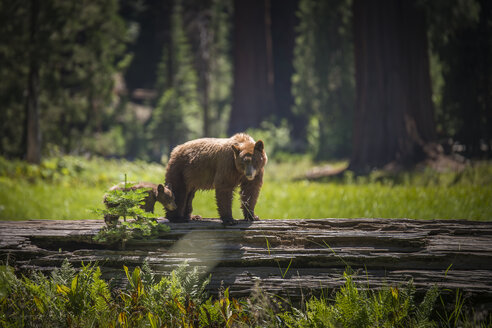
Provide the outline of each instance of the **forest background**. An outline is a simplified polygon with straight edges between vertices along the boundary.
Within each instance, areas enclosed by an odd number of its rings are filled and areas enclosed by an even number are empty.
[[[202,137],[226,137],[243,130],[264,141],[269,160],[256,212],[262,219],[291,218],[391,218],[492,220],[492,195],[492,0],[173,0],[0,0],[0,220],[53,219],[103,219],[91,209],[103,207],[102,198],[109,187],[125,178],[163,183],[166,161],[173,147],[190,139]],[[21,289],[10,289],[13,301],[2,305],[21,304],[17,309],[55,309],[45,315],[63,322],[71,318],[63,308],[38,305],[49,295],[59,295],[59,291],[45,291],[26,278],[24,287],[7,266],[0,269],[6,283]],[[393,325],[398,319],[393,305],[383,304],[389,311],[383,312],[376,300],[397,300],[398,289],[384,288],[384,294],[366,294],[366,285],[358,292],[347,280],[351,302],[337,296],[347,308],[344,318],[360,327],[360,316],[372,302],[356,299],[367,306],[354,306],[352,294],[372,300]],[[54,273],[55,285],[42,281],[42,285],[69,290],[69,281],[96,281],[92,288],[79,288],[87,298],[96,287],[110,293],[89,265],[76,277],[72,267],[65,268],[72,275]],[[217,217],[213,192],[203,192],[193,203],[197,215]],[[79,311],[79,323],[100,318],[117,321],[119,312],[94,317],[92,308]],[[456,307],[444,326],[460,326],[462,301],[457,292]],[[401,312],[415,307],[400,288]],[[235,200],[233,217],[241,218],[239,203]],[[320,301],[318,307],[326,323],[327,309]],[[181,306],[174,294],[166,306]],[[131,312],[146,320],[140,305]],[[173,313],[165,307],[159,306],[153,313]],[[12,322],[25,319],[13,311]],[[416,325],[428,321],[420,312]],[[150,323],[157,322],[147,307]],[[161,205],[156,207],[157,215],[164,215]],[[314,166],[329,163],[326,171]],[[367,315],[367,327],[376,321]],[[338,172],[337,178],[322,178]],[[82,278],[90,272],[96,278]],[[301,326],[305,321],[292,317]]]
[[[0,212],[2,218],[78,218],[87,216],[86,208],[100,206],[102,193],[128,173],[131,179],[163,182],[163,165],[145,165],[143,161],[165,164],[173,146],[198,137],[225,137],[244,130],[257,139],[264,139],[270,160],[258,210],[263,217],[390,217],[490,219],[491,169],[488,163],[492,147],[492,2],[484,0],[418,0],[369,2],[361,0],[161,0],[120,1],[0,0],[0,185]],[[317,164],[330,161],[332,173],[349,165],[338,186],[295,181]],[[410,172],[389,180],[373,170],[413,169],[421,163],[445,174],[427,171],[417,177]],[[213,194],[202,198],[205,216],[215,216]],[[367,174],[366,178],[354,177],[351,172]]]
[[[87,154],[159,161],[176,145],[187,140],[204,136],[221,137],[249,129],[258,129],[256,138],[265,138],[269,154],[273,157],[281,153],[308,153],[318,160],[351,158],[357,169],[380,167],[394,160],[409,163],[420,160],[419,155],[381,143],[371,147],[359,139],[415,139],[409,147],[417,148],[426,143],[437,143],[445,154],[457,153],[468,158],[489,158],[491,153],[492,53],[492,5],[487,0],[417,1],[365,3],[351,0],[271,0],[265,1],[199,0],[79,1],[0,1],[0,32],[0,127],[1,131],[0,154],[8,158],[19,158],[38,163],[42,154]],[[402,115],[413,116],[418,136],[402,136],[388,127],[399,126]],[[418,108],[429,115],[404,114],[405,107]],[[381,153],[378,158],[358,158],[367,150]]]

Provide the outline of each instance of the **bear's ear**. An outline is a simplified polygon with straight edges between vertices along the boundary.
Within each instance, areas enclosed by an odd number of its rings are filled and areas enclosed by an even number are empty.
[[[158,193],[164,193],[164,186],[161,184],[159,184],[157,188]]]
[[[264,144],[262,140],[258,140],[255,145],[254,149],[260,152],[263,152],[264,148]]]
[[[239,147],[239,145],[235,144],[234,144],[231,146],[234,152],[235,156],[239,156],[239,155],[241,151]]]
[[[170,183],[165,183],[165,187],[171,190],[172,190],[172,184]]]

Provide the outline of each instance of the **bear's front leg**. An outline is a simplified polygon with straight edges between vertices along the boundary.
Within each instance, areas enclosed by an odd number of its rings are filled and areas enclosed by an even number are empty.
[[[195,190],[188,192],[186,198],[186,204],[184,214],[185,219],[189,220],[193,219],[192,218],[191,214],[193,210],[192,204],[195,194]]]
[[[237,224],[237,221],[233,219],[232,214],[232,209],[233,189],[216,189],[216,201],[218,209],[219,215],[224,225],[232,225]]]
[[[245,220],[252,221],[258,221],[259,217],[255,215],[254,211],[262,184],[262,176],[263,176],[262,172],[253,180],[251,181],[246,180],[241,183],[241,194],[240,192],[241,200],[241,207]]]

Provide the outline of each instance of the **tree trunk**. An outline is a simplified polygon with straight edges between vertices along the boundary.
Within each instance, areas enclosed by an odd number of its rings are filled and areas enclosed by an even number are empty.
[[[26,159],[29,163],[38,164],[41,162],[41,136],[39,124],[39,108],[38,104],[39,90],[39,64],[36,51],[37,43],[37,37],[39,4],[38,0],[30,0],[30,15],[29,19],[30,29],[29,45],[30,47],[29,60],[29,68],[27,84],[27,90],[25,110],[26,114],[25,123]]]
[[[440,57],[445,64],[446,69],[443,76],[445,81],[443,96],[443,105],[446,116],[451,116],[459,123],[456,127],[455,137],[459,143],[465,144],[465,155],[472,157],[479,157],[492,154],[492,26],[492,2],[485,0],[481,0],[479,20],[476,25],[467,26],[457,31],[453,37],[443,48],[440,53]],[[482,149],[482,143],[489,147]]]
[[[195,59],[198,76],[199,96],[200,104],[202,108],[203,122],[202,133],[203,137],[211,137],[210,99],[209,94],[210,96],[211,64],[211,50],[214,37],[211,30],[210,18],[204,13],[206,9],[203,9],[195,14],[195,27],[191,30],[196,34],[195,39],[196,44],[195,49],[197,55]]]
[[[228,130],[229,135],[253,127],[258,127],[263,120],[274,114],[274,108],[273,87],[274,79],[272,63],[272,47],[270,13],[270,0],[253,0],[249,1],[235,0],[234,5],[234,48],[233,52],[234,62],[234,74],[233,101]]]
[[[167,46],[170,35],[170,17],[174,2],[173,0],[147,0],[141,2],[139,6],[136,1],[120,1],[121,11],[122,16],[127,20],[137,22],[139,26],[139,31],[138,38],[132,43],[128,44],[128,51],[134,55],[134,57],[125,73],[125,83],[130,92],[137,88],[154,89],[159,82],[159,74],[164,74],[159,69],[159,64],[162,58],[162,53],[165,43]],[[140,8],[137,11],[135,7]]]
[[[286,118],[292,129],[291,135],[294,144],[294,148],[302,149],[306,139],[306,130],[307,122],[300,117],[293,114],[292,109],[294,102],[292,94],[292,77],[294,73],[294,65],[293,67],[295,39],[296,35],[295,30],[299,20],[296,14],[298,7],[299,0],[271,0],[271,7],[272,31],[273,58],[274,80],[274,90],[275,114],[277,118]]]
[[[103,220],[56,221],[52,220],[14,221],[0,221],[0,262],[8,263],[22,273],[35,269],[48,273],[67,260],[77,268],[82,263],[99,263],[103,277],[120,284],[126,281],[122,268],[140,266],[146,261],[158,276],[167,274],[186,260],[203,272],[211,273],[210,292],[217,293],[220,286],[229,287],[232,297],[246,296],[256,289],[257,283],[266,292],[284,296],[294,301],[313,294],[329,293],[344,284],[344,272],[349,265],[357,273],[353,278],[360,286],[378,288],[384,285],[395,287],[412,280],[417,292],[422,294],[435,284],[445,291],[459,289],[467,299],[486,305],[492,301],[492,223],[454,220],[361,219],[273,220],[241,222],[237,225],[224,227],[219,219],[205,219],[189,223],[167,223],[171,228],[170,232],[161,234],[155,239],[128,240],[124,249],[115,245],[98,244],[91,239],[97,231],[104,226]]]
[[[279,117],[289,118],[291,122],[291,108],[294,102],[291,91],[292,84],[291,79],[294,72],[293,62],[295,39],[295,27],[298,23],[298,19],[296,15],[296,11],[298,7],[298,0],[271,0],[271,7],[272,35],[274,80],[275,114]]]
[[[432,151],[428,145],[435,140],[434,113],[431,98],[431,90],[425,16],[423,10],[417,8],[414,1],[402,1],[384,0],[375,2],[360,0],[353,0],[356,82],[356,102],[353,139],[353,150],[350,163],[350,170],[366,172],[373,168],[380,168],[389,163],[396,163],[404,165],[411,165],[431,155]]]

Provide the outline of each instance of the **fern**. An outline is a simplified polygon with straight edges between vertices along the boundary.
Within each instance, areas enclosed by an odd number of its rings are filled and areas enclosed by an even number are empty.
[[[443,313],[435,309],[436,302],[440,295],[439,287],[434,286],[429,289],[419,304],[415,300],[415,287],[411,281],[405,286],[384,286],[379,289],[370,289],[366,284],[362,287],[356,283],[352,272],[348,268],[345,274],[345,284],[338,291],[333,299],[312,297],[297,309],[288,300],[284,300],[257,289],[248,299],[238,300],[232,297],[227,288],[217,297],[206,298],[206,288],[211,276],[204,277],[198,268],[184,263],[158,282],[148,263],[132,271],[123,267],[129,283],[121,289],[110,290],[108,284],[101,276],[101,271],[96,264],[84,265],[78,270],[74,269],[67,260],[62,267],[53,271],[49,277],[38,272],[29,277],[17,278],[10,266],[0,266],[0,327],[163,327],[363,327],[456,327],[472,327],[490,324],[492,315],[479,321],[464,310],[462,293],[457,293],[455,308]]]
[[[151,286],[155,284],[155,275],[146,259],[144,262],[142,266],[142,280],[145,286]]]
[[[0,300],[5,298],[19,283],[19,282],[13,271],[12,267],[8,266],[0,266]]]
[[[436,303],[436,301],[440,295],[440,291],[437,285],[433,285],[426,293],[424,298],[422,302],[421,302],[416,310],[416,318],[418,322],[422,322],[427,321],[429,317],[430,317]]]
[[[61,267],[60,268],[56,268],[52,271],[51,276],[51,281],[55,284],[66,285],[75,277],[76,273],[76,271],[67,259],[65,258],[62,263]]]

